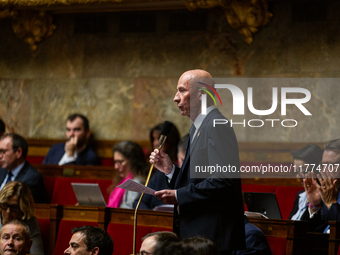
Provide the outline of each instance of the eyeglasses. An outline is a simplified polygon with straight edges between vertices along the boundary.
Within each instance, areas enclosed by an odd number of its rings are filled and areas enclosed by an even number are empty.
[[[145,251],[143,251],[139,253],[136,254],[139,255],[151,255],[153,254]]]
[[[3,156],[6,152],[12,150],[10,149],[9,149],[5,150],[7,149],[4,150],[0,149],[0,155],[2,155]]]
[[[19,206],[15,204],[1,203],[0,204],[0,208],[3,210],[8,210],[6,209],[10,208],[11,212],[18,213],[21,211]]]
[[[113,163],[119,165],[117,166],[121,166],[126,160],[114,160]]]

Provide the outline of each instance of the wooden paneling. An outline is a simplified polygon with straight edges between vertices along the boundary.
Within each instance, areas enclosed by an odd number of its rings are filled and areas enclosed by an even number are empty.
[[[240,162],[255,162],[278,163],[292,163],[292,158],[291,151],[300,149],[307,145],[307,143],[279,143],[239,142]],[[52,145],[58,143],[66,141],[62,140],[36,139],[27,139],[29,146],[28,156],[35,156],[44,157],[47,153],[49,149]],[[113,141],[95,141],[94,146],[95,150],[100,158],[112,158],[112,149],[114,144],[121,141],[115,140]],[[135,141],[145,149],[150,150],[150,141]],[[322,149],[323,147],[323,143],[317,143]]]

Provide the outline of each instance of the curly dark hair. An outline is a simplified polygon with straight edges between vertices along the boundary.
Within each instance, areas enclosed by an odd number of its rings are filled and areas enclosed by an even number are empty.
[[[114,152],[118,152],[120,153],[128,160],[133,172],[138,175],[144,175],[147,169],[148,164],[147,163],[144,152],[140,145],[134,142],[130,141],[124,141],[122,142],[116,143],[113,148],[113,154]]]

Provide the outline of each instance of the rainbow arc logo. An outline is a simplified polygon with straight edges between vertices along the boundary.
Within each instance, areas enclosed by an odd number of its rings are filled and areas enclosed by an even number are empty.
[[[216,90],[211,86],[207,84],[201,82],[197,82],[197,83],[205,86],[211,90],[218,98],[221,105],[222,107],[222,102],[220,97]],[[215,106],[217,106],[216,100],[215,99],[213,95],[206,89],[199,87],[197,88],[204,91],[213,99]]]

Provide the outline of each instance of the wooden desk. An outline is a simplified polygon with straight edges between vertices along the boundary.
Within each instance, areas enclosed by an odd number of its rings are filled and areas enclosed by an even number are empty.
[[[138,226],[148,226],[166,228],[173,228],[173,213],[156,211],[146,210],[138,210],[137,222]],[[130,225],[134,225],[134,210],[128,209],[114,208],[110,208],[109,211],[108,223],[118,223]]]

